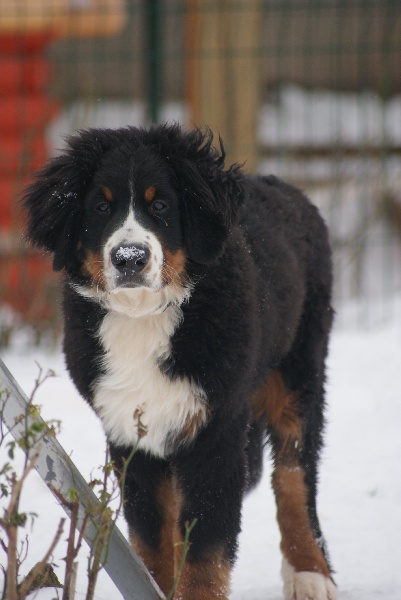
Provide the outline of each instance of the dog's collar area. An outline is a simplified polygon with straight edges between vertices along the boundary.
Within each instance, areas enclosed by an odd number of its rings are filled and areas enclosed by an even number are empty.
[[[80,296],[97,304],[104,310],[124,314],[129,317],[138,319],[160,315],[171,309],[179,309],[184,303],[188,301],[192,291],[192,286],[185,287],[167,286],[156,292],[146,288],[117,288],[109,293],[94,286],[89,286],[68,281],[71,288]]]

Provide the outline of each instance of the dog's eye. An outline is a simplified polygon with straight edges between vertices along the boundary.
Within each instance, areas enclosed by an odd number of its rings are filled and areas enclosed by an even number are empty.
[[[155,200],[151,205],[151,211],[156,214],[160,214],[165,212],[168,210],[169,206],[166,202],[159,200]]]
[[[107,202],[101,202],[97,204],[95,208],[96,212],[104,214],[106,214],[110,212],[110,204]]]

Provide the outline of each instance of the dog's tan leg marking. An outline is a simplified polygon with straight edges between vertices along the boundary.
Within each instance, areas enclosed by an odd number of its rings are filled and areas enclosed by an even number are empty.
[[[275,371],[271,373],[265,386],[254,395],[251,399],[251,407],[254,420],[261,421],[271,428],[278,440],[276,458],[276,464],[288,464],[291,466],[298,463],[298,458],[302,443],[303,429],[302,420],[295,395],[287,390],[281,375],[279,372]]]
[[[277,466],[273,475],[273,485],[277,502],[277,517],[282,538],[281,547],[284,556],[296,572],[309,571],[330,577],[330,573],[320,548],[316,541],[311,528],[307,511],[307,492],[305,484],[303,471],[298,467],[283,467]]]
[[[160,482],[157,495],[158,501],[163,514],[163,521],[160,533],[160,541],[156,550],[151,548],[137,535],[133,532],[130,533],[130,543],[147,567],[164,593],[168,594],[172,588],[179,569],[184,548],[183,539],[178,526],[178,520],[182,504],[182,496],[174,476],[169,476]],[[231,565],[223,558],[223,553],[220,549],[216,551],[210,551],[202,560],[192,561],[187,557],[174,596],[175,600],[211,600],[217,598],[221,600],[228,600]]]
[[[174,598],[177,600],[214,600],[212,599],[228,600],[230,589],[230,580],[231,566],[228,561],[224,559],[222,550],[211,550],[206,557],[201,560],[194,562],[188,559],[185,563]],[[176,545],[176,563],[180,561],[182,549],[180,545]]]
[[[175,479],[176,508],[177,508],[175,525],[173,537],[174,545],[174,570],[176,578],[179,575],[179,581],[174,596],[174,600],[211,600],[217,598],[221,600],[228,600],[230,585],[231,564],[225,559],[223,549],[219,547],[212,548],[199,559],[193,560],[190,553],[188,553],[181,573],[179,574],[179,568],[181,564],[184,550],[183,539],[180,529],[177,525],[179,516],[183,505],[183,495],[180,490],[179,486]],[[191,535],[189,538],[189,551],[191,546]]]
[[[331,579],[330,572],[322,551],[315,538],[309,518],[307,504],[307,488],[305,483],[304,474],[299,458],[303,440],[303,425],[302,418],[295,394],[288,391],[279,372],[273,372],[262,390],[255,395],[251,402],[254,418],[263,420],[270,428],[275,437],[275,466],[272,480],[277,504],[277,518],[281,534],[281,548],[283,555],[283,573],[285,600],[336,600],[336,589]]]
[[[175,574],[175,555],[174,546],[179,540],[178,522],[179,500],[174,477],[167,477],[160,482],[159,486],[157,496],[163,515],[163,521],[160,533],[160,540],[159,545],[156,551],[152,549],[138,536],[131,532],[130,537],[130,543],[147,567],[166,596],[169,593],[173,586]]]

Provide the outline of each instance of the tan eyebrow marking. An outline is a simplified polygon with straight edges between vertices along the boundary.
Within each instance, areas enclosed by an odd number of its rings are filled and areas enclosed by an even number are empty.
[[[156,190],[155,186],[149,186],[145,191],[144,198],[145,196],[145,200],[149,202],[153,200],[155,196]]]
[[[113,197],[112,193],[110,189],[106,187],[103,187],[102,190],[105,197],[107,201],[111,202],[112,200],[113,202]]]

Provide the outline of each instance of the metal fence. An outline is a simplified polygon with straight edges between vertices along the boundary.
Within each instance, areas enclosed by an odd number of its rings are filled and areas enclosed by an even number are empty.
[[[32,411],[32,404],[0,358],[0,409],[1,419],[17,443],[35,465],[37,472],[60,504],[60,498],[66,499],[70,497],[71,490],[75,490],[78,501],[75,519],[76,526],[93,552],[97,549],[100,554],[100,562],[125,600],[165,600],[165,597],[142,562],[132,549],[112,519],[108,523],[110,537],[104,546],[99,545],[99,538],[102,534],[102,517],[104,528],[105,518],[105,508],[101,503],[61,445],[53,435],[40,435],[37,431],[48,432],[46,421]],[[61,501],[61,505],[70,519],[73,503]],[[28,436],[27,431],[33,432],[36,425],[35,435]]]
[[[0,156],[0,291],[3,302],[33,322],[58,324],[53,310],[56,284],[45,259],[28,252],[20,241],[21,219],[15,200],[19,190],[34,168],[63,145],[63,136],[81,127],[135,125],[168,120],[181,121],[185,126],[209,124],[225,138],[230,160],[244,162],[248,170],[274,173],[302,187],[322,209],[331,231],[336,271],[336,306],[340,322],[367,325],[386,318],[395,307],[391,300],[401,284],[401,6],[398,0],[132,0],[59,0],[48,15],[49,2],[40,14],[31,15],[28,0],[3,0],[0,15],[0,129],[3,140]],[[15,312],[2,310],[3,330],[15,322]],[[351,318],[347,310],[353,300],[355,309]]]

